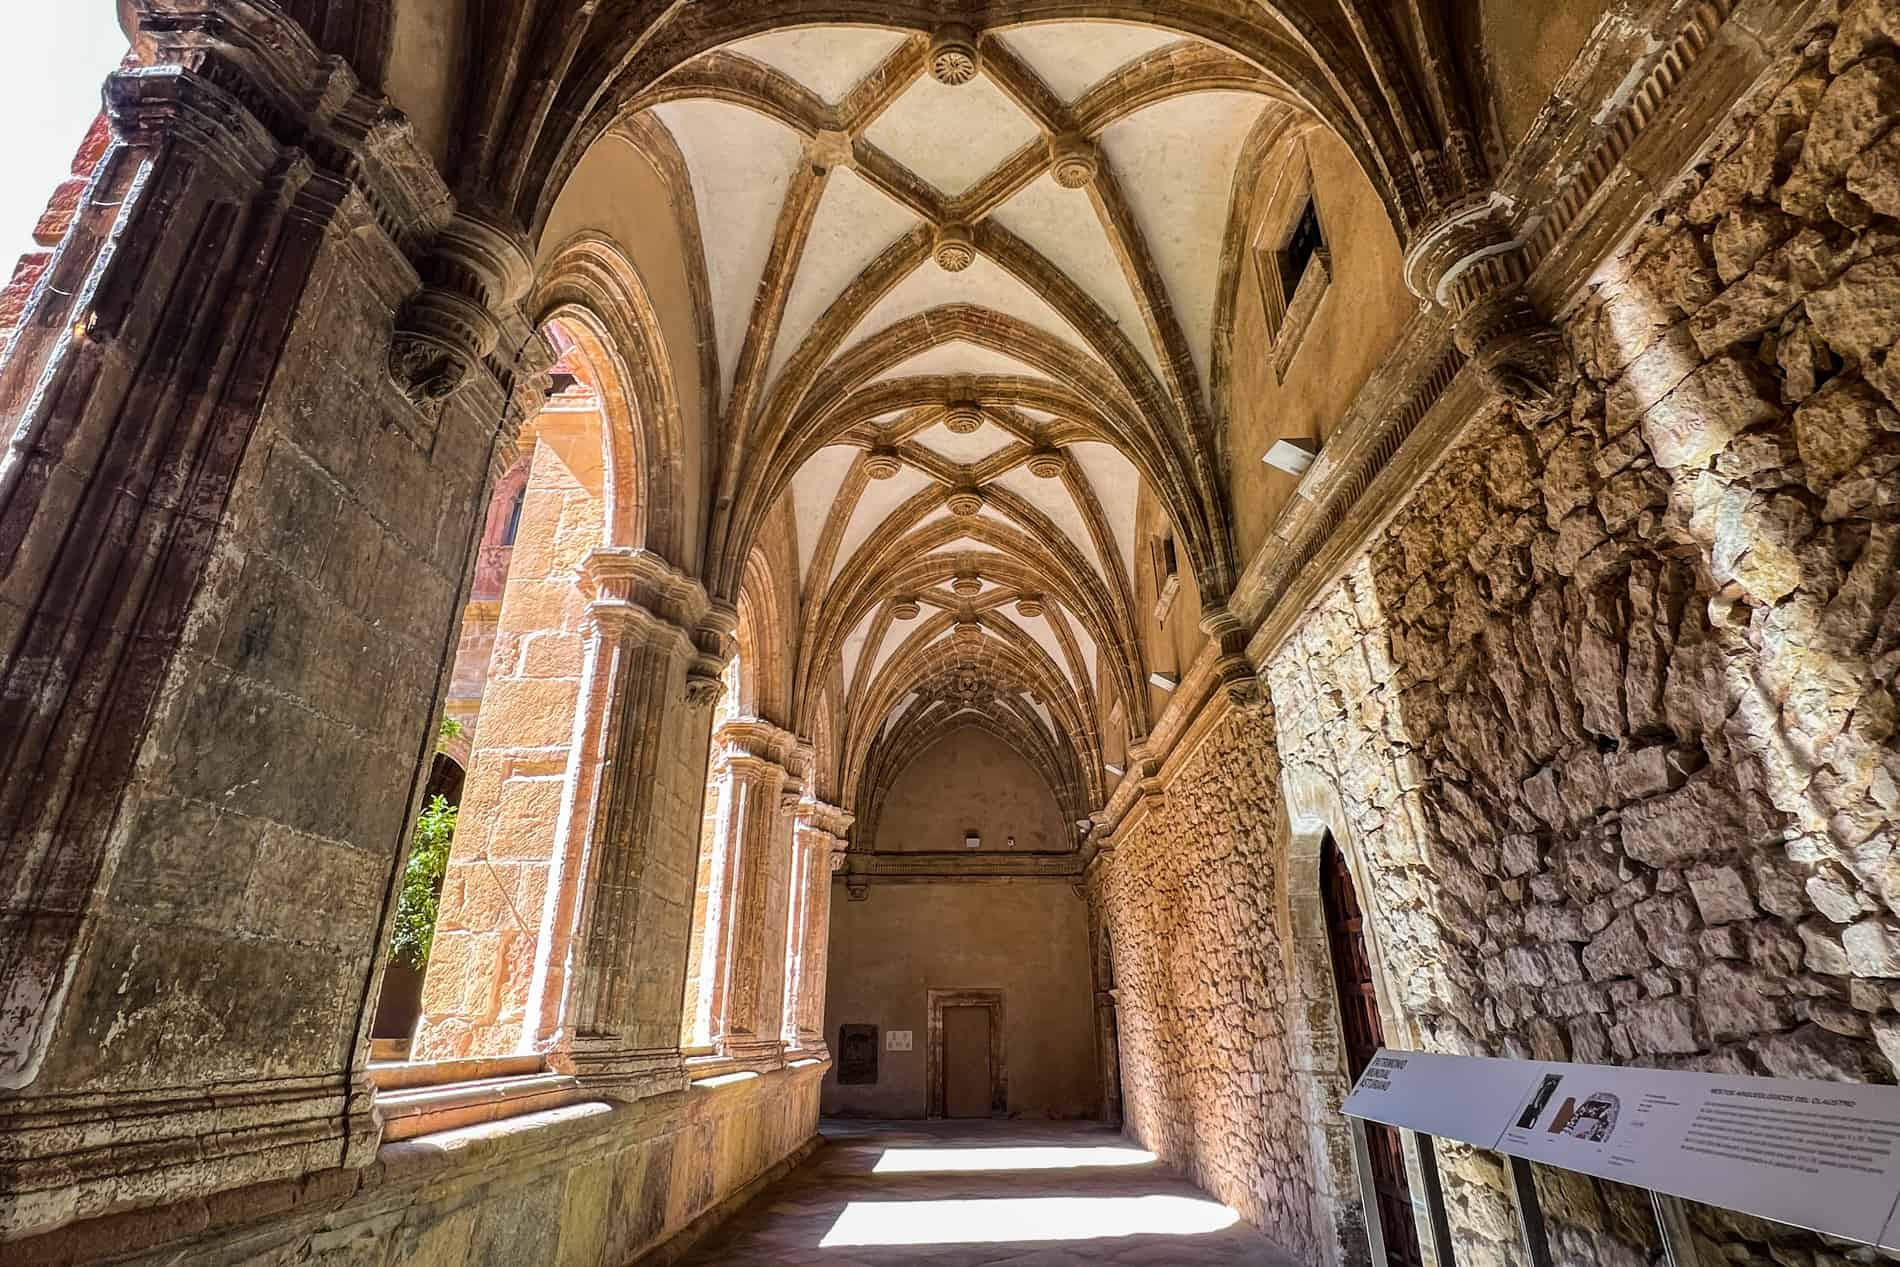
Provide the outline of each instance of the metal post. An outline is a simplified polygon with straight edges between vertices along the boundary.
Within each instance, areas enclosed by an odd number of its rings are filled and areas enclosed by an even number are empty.
[[[1536,1189],[1531,1164],[1522,1158],[1509,1157],[1510,1193],[1518,1221],[1523,1245],[1530,1267],[1553,1267],[1543,1213]]]
[[[1699,1267],[1692,1231],[1682,1199],[1651,1190],[1650,1194],[1652,1206],[1660,1233],[1667,1267]]]
[[[1427,1133],[1414,1132],[1422,1187],[1422,1196],[1426,1209],[1426,1225],[1431,1243],[1430,1252],[1438,1267],[1456,1267],[1453,1245],[1436,1156],[1434,1138]]]
[[[1355,1117],[1348,1117],[1351,1126],[1353,1159],[1360,1194],[1368,1244],[1369,1261],[1375,1267],[1381,1267],[1388,1262],[1378,1198],[1373,1176],[1370,1148],[1365,1120]]]

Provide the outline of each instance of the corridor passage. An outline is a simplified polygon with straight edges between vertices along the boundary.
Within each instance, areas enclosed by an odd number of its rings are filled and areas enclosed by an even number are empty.
[[[1233,1214],[1115,1132],[1093,1124],[962,1121],[899,1123],[828,1121],[820,1128],[827,1141],[806,1163],[719,1228],[684,1261],[694,1267],[778,1267],[800,1263],[844,1267],[918,1264],[945,1267],[1010,1264],[1016,1267],[1076,1267],[1108,1263],[1165,1267],[1238,1264],[1278,1267],[1291,1261]]]

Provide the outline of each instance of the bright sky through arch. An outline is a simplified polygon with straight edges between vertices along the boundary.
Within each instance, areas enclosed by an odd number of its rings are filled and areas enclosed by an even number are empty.
[[[114,0],[56,0],[52,3],[8,5],[8,36],[13,55],[6,75],[0,77],[0,116],[13,121],[0,140],[0,158],[7,176],[0,180],[0,282],[10,273],[14,257],[32,249],[31,233],[50,195],[70,170],[71,161],[99,109],[102,79],[122,61],[127,47]]]

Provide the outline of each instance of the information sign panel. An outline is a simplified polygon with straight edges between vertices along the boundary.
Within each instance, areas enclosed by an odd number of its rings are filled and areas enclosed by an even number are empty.
[[[1494,1149],[1500,1136],[1521,1109],[1541,1071],[1530,1062],[1382,1049],[1369,1065],[1342,1107],[1346,1114]]]
[[[1900,1087],[1551,1062],[1519,1061],[1381,1050],[1343,1106],[1346,1113],[1494,1149],[1507,1154],[1889,1248],[1900,1238]]]
[[[1497,1146],[1508,1154],[1869,1243],[1880,1240],[1900,1191],[1900,1088],[1605,1066],[1548,1065]]]

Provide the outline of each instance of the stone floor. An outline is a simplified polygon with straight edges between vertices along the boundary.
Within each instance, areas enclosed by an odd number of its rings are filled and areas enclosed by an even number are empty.
[[[828,1142],[794,1173],[759,1196],[697,1247],[685,1261],[693,1267],[787,1267],[794,1264],[858,1267],[910,1264],[950,1267],[1003,1264],[1013,1267],[1079,1267],[1090,1264],[1139,1264],[1147,1267],[1242,1264],[1284,1267],[1292,1261],[1229,1211],[1112,1130],[1088,1124],[997,1121],[888,1123],[826,1121],[821,1129]]]

